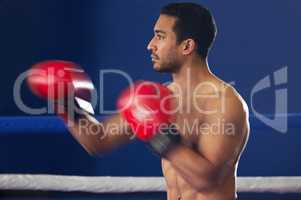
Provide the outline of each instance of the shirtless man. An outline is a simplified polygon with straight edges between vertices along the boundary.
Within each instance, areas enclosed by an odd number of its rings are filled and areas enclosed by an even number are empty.
[[[239,158],[246,144],[249,132],[248,113],[247,105],[233,87],[216,77],[209,69],[207,59],[208,53],[216,34],[216,29],[213,18],[208,10],[200,5],[189,3],[180,3],[176,4],[170,4],[162,8],[160,15],[154,27],[154,36],[149,43],[147,48],[151,51],[151,56],[154,68],[157,72],[167,72],[172,74],[172,83],[167,87],[157,84],[159,92],[164,96],[154,100],[138,98],[140,105],[126,109],[102,122],[96,120],[83,109],[74,119],[64,116],[71,133],[90,154],[97,155],[108,151],[130,141],[134,133],[142,140],[149,142],[150,146],[162,157],[162,169],[166,180],[168,200],[234,200],[236,196],[236,172]],[[145,131],[140,129],[145,113],[141,109],[149,108],[162,101],[168,95],[170,90],[173,97],[166,105],[170,103],[173,112],[155,114],[146,117],[151,118],[153,125],[154,121],[160,124],[171,123],[177,134],[169,134],[169,128],[167,134],[153,133],[157,126],[152,126],[154,129]],[[119,108],[123,107],[133,94],[126,92],[119,98]],[[78,78],[72,75],[62,81],[73,81]],[[140,92],[150,94],[151,89],[147,88]],[[67,64],[53,63],[59,68]],[[40,97],[42,92],[35,91]],[[30,82],[30,84],[41,84],[36,82]],[[71,73],[63,69],[65,73]],[[70,68],[70,62],[67,67]]]
[[[164,72],[171,72],[173,80],[169,87],[172,91],[180,97],[180,108],[176,115],[179,132],[183,134],[182,139],[184,144],[169,153],[167,157],[162,159],[162,166],[167,185],[168,200],[179,199],[188,200],[192,199],[219,200],[234,200],[236,195],[236,187],[235,180],[238,161],[241,153],[247,141],[249,132],[248,113],[248,108],[245,102],[233,88],[215,76],[209,69],[207,60],[208,52],[215,38],[216,30],[213,18],[208,10],[202,6],[190,3],[181,3],[177,4],[170,4],[164,7],[154,27],[154,36],[148,45],[148,49],[152,52],[152,59],[155,71]]]

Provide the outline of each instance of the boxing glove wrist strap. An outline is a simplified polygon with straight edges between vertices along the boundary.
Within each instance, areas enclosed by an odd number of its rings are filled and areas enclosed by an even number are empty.
[[[174,148],[181,142],[181,138],[179,133],[174,129],[172,128],[168,128],[170,129],[161,130],[160,133],[157,134],[149,141],[149,145],[153,151],[157,154],[162,157],[165,157],[168,152]]]

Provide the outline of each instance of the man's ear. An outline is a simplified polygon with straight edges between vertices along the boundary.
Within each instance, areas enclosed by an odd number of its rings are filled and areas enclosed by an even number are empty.
[[[187,39],[183,41],[182,42],[182,51],[183,55],[188,55],[192,53],[197,47],[197,46],[196,42],[192,39],[188,38],[190,39]]]

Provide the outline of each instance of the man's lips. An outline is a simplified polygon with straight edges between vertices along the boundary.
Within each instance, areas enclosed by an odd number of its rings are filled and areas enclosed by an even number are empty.
[[[151,56],[151,60],[154,61],[159,59],[158,56],[152,54]]]

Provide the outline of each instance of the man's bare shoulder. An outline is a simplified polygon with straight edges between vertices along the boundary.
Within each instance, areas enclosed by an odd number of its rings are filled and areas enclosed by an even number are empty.
[[[206,100],[204,105],[207,110],[217,111],[216,112],[212,112],[212,114],[227,116],[244,115],[248,115],[248,107],[245,101],[237,91],[232,85],[225,82],[218,80],[220,81],[213,81],[208,84],[207,91],[208,98],[203,98]]]
[[[245,120],[249,117],[249,110],[246,102],[233,86],[229,85],[227,85],[225,92],[224,106],[225,106],[224,110],[225,116],[229,118],[230,121],[231,119],[231,117],[235,119],[240,120],[238,119]]]
[[[249,124],[248,120],[249,114],[248,107],[245,101],[232,85],[219,80],[212,80],[214,81],[207,82],[205,86],[206,90],[202,90],[198,93],[199,105],[203,108],[199,114],[202,118],[201,128],[205,134],[200,134],[201,138],[207,138],[216,139],[216,136],[220,136],[221,139],[231,135],[236,137],[230,137],[233,138],[243,138],[248,135],[249,129]]]
[[[199,151],[209,160],[218,165],[222,165],[226,163],[230,163],[235,164],[247,141],[249,131],[248,114],[248,109],[247,105],[243,99],[235,89],[234,87],[228,84],[223,84],[223,87],[218,98],[211,98],[206,101],[206,109],[213,111],[204,115],[203,121],[201,127],[202,131],[203,131],[199,138]]]

